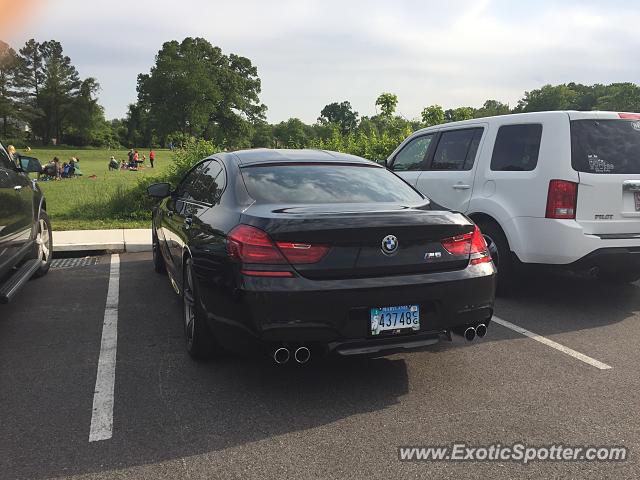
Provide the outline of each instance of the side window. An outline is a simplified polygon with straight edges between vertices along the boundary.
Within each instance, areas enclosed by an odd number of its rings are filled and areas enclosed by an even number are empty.
[[[213,161],[204,169],[202,176],[202,196],[198,200],[208,203],[212,205],[218,203],[224,187],[225,186],[220,184],[225,182],[224,170],[218,161]]]
[[[483,130],[482,128],[471,128],[473,129],[450,130],[442,133],[436,149],[430,169],[433,170],[470,170],[473,165]]]
[[[201,189],[200,182],[200,178],[203,171],[209,164],[211,162],[204,162],[189,172],[185,178],[183,179],[178,188],[178,196],[185,200],[198,200],[199,193]]]
[[[535,169],[537,165],[542,133],[542,124],[523,124],[521,125],[506,125],[499,128],[491,160],[490,169],[494,171],[530,171]]]
[[[421,136],[416,138],[403,147],[403,148],[395,157],[392,167],[393,171],[408,171],[424,169],[424,161],[430,144],[434,137],[434,134]]]

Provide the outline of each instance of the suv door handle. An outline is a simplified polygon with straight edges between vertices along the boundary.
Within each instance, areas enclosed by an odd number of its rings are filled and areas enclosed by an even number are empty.
[[[460,183],[452,185],[452,188],[459,190],[466,190],[471,188],[471,186],[466,184],[461,184]]]

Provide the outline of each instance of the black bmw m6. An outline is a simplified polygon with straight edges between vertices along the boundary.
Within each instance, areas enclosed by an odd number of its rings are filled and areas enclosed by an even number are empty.
[[[344,355],[381,355],[408,350],[421,349],[455,333],[470,339],[485,336],[493,311],[496,271],[479,229],[464,215],[438,207],[393,173],[382,166],[359,157],[327,151],[259,149],[212,155],[191,169],[174,191],[168,183],[149,186],[149,195],[162,199],[153,214],[154,269],[167,272],[174,288],[183,298],[187,350],[197,359],[223,351],[268,353],[278,363],[307,362],[311,357],[329,353]]]

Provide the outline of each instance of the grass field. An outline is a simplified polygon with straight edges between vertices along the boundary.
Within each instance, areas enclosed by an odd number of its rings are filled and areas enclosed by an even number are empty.
[[[79,158],[83,177],[55,181],[41,181],[39,184],[46,197],[48,210],[54,230],[106,229],[115,228],[146,228],[150,226],[149,212],[141,212],[134,214],[118,213],[118,201],[127,202],[127,193],[134,190],[139,180],[161,173],[171,162],[171,152],[167,150],[156,150],[155,168],[151,169],[148,160],[149,151],[139,149],[139,154],[147,156],[146,168],[136,171],[108,171],[108,161],[112,155],[119,160],[127,158],[127,150],[42,148],[35,148],[28,152],[19,152],[38,158],[43,165],[56,156],[64,163],[72,156]],[[95,179],[88,178],[95,174]],[[120,210],[125,213],[126,208]]]

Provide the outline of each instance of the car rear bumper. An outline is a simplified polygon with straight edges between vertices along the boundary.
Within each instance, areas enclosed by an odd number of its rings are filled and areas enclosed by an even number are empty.
[[[487,323],[492,315],[495,290],[495,269],[492,263],[486,263],[451,272],[346,280],[310,280],[302,277],[274,279],[244,276],[240,287],[229,300],[233,305],[219,305],[220,296],[209,296],[206,289],[201,293],[210,321],[210,326],[222,345],[234,350],[255,349],[257,345],[269,347],[280,345],[304,345],[343,355],[370,354],[423,348],[437,342],[439,338],[453,329]],[[420,305],[420,330],[374,336],[370,332],[370,308],[399,305]]]
[[[589,272],[598,269],[592,273],[599,271],[610,273],[621,272],[640,272],[640,246],[635,247],[619,247],[603,248],[593,251],[577,261],[567,266],[571,271],[582,271]]]
[[[559,265],[570,267],[590,255],[601,256],[595,252],[602,250],[619,249],[618,253],[623,257],[627,253],[632,253],[634,248],[640,248],[640,238],[633,235],[605,235],[585,234],[579,223],[574,220],[562,220],[527,217],[517,217],[512,220],[512,224],[504,230],[509,232],[509,244],[521,263],[530,264]]]

